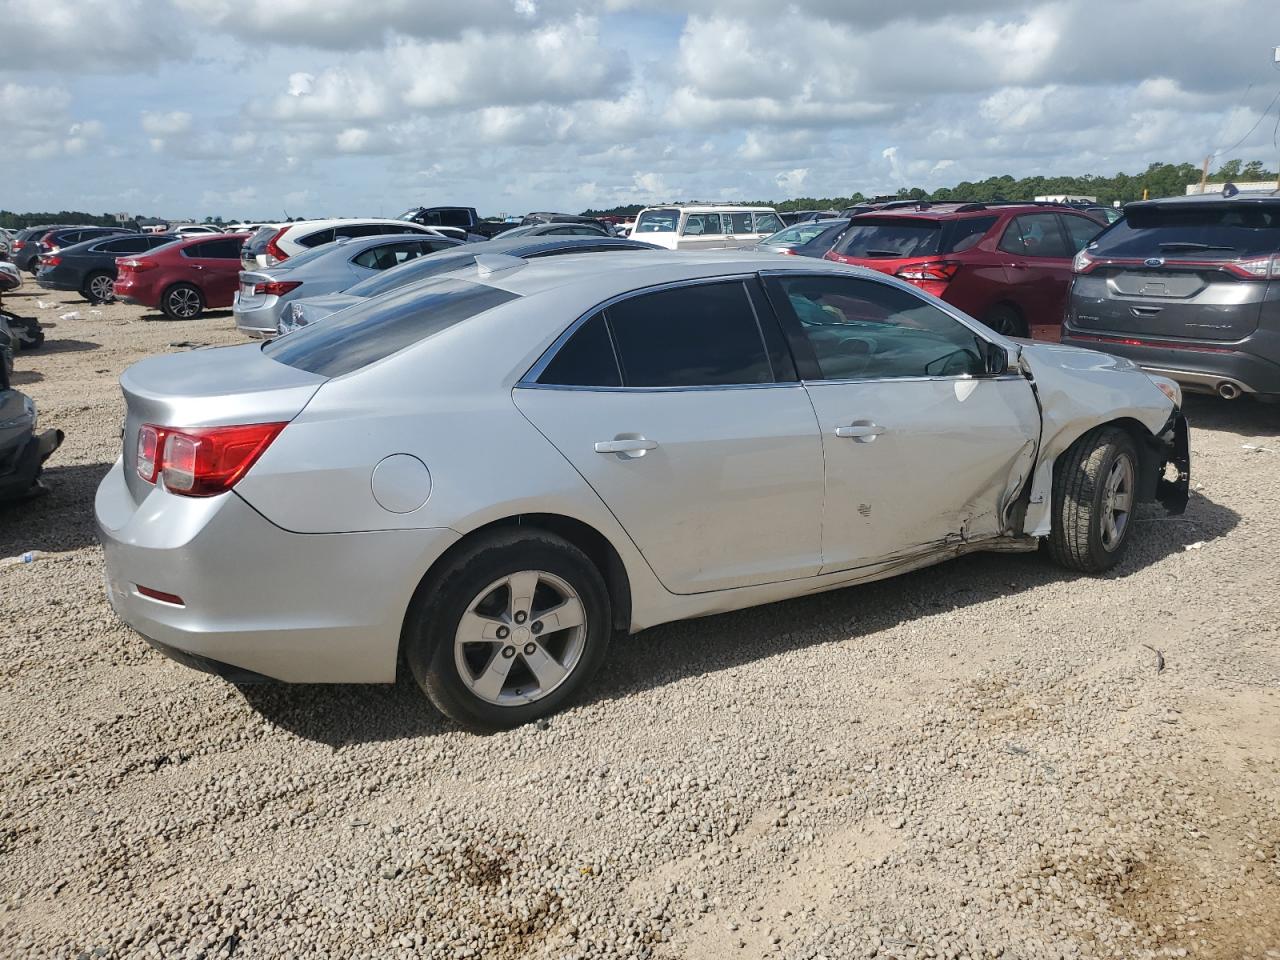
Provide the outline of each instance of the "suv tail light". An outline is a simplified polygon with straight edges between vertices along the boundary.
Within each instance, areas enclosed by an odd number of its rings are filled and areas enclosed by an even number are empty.
[[[934,261],[903,266],[895,274],[898,278],[915,283],[931,282],[936,283],[945,283],[950,281],[958,271],[960,264],[955,262],[947,261]]]
[[[166,489],[175,494],[196,497],[214,496],[230,489],[242,478],[283,429],[287,423],[277,422],[206,428],[174,428],[149,424],[142,426],[138,433],[136,469],[140,479],[153,484],[163,477]]]
[[[270,282],[259,283],[254,286],[254,295],[269,295],[280,296],[288,293],[301,285],[302,281],[268,281]]]
[[[1235,275],[1245,279],[1280,279],[1280,254],[1276,255],[1256,257],[1223,263],[1222,268]]]
[[[20,250],[24,249],[28,242],[21,240],[15,240],[13,244],[12,248],[15,253]]]
[[[280,240],[290,227],[286,226],[278,230],[268,242],[265,249],[270,266],[288,259],[289,255],[280,248],[276,242]]]
[[[148,258],[121,258],[116,261],[119,269],[135,272],[141,272],[156,267],[157,265],[156,261]]]
[[[1072,265],[1074,274],[1088,274],[1093,270],[1098,261],[1089,254],[1086,249],[1081,249],[1074,257]]]

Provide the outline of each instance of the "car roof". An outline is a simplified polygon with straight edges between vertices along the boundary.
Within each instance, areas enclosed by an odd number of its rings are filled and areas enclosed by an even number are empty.
[[[884,274],[865,268],[806,258],[789,258],[748,250],[672,251],[658,248],[640,257],[610,259],[608,270],[602,270],[599,258],[592,254],[570,255],[532,259],[512,264],[510,269],[500,269],[501,265],[479,263],[473,268],[463,268],[450,274],[457,279],[469,279],[522,296],[527,296],[566,286],[590,286],[602,299],[650,286],[685,280],[737,276],[767,271],[849,274],[884,279]]]
[[[677,209],[683,212],[699,213],[706,212],[777,212],[773,207],[762,205],[719,204],[711,203],[672,203],[670,204],[653,204],[641,210],[637,217],[648,210],[663,209]]]
[[[397,225],[404,227],[406,233],[421,233],[425,231],[421,225],[415,224],[410,221],[389,218],[369,217],[348,217],[298,221],[287,224],[280,223],[279,227],[321,229],[348,224],[374,224]]]
[[[1235,193],[1220,192],[1170,197],[1131,202],[1125,205],[1125,210],[1132,208],[1140,210],[1168,206],[1197,205],[1227,205],[1280,204],[1280,190],[1274,191],[1239,191]]]

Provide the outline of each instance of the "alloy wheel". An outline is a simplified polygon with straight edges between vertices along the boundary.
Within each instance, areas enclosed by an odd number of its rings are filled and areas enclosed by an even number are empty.
[[[168,294],[168,301],[173,315],[186,319],[196,315],[199,309],[199,295],[195,290],[188,288],[180,288],[172,291]]]
[[[550,694],[570,676],[582,658],[586,639],[586,616],[581,598],[568,582],[548,572],[531,570],[514,573],[488,585],[470,602],[456,629],[454,646],[455,664],[461,680],[476,697],[494,705],[513,706],[535,702]]]
[[[106,303],[114,300],[114,282],[112,278],[105,275],[95,277],[91,280],[89,289],[92,296],[96,301]]]
[[[1132,461],[1127,454],[1121,453],[1114,462],[1105,480],[1102,508],[1101,536],[1103,547],[1109,552],[1114,551],[1124,539],[1133,505],[1135,469]]]

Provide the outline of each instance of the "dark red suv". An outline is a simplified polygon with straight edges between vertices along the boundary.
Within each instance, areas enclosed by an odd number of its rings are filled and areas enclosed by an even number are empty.
[[[854,217],[847,231],[825,259],[870,267],[915,284],[1003,334],[1058,341],[1071,282],[1073,257],[1104,228],[1098,221],[1065,205],[1019,202],[904,202]]]

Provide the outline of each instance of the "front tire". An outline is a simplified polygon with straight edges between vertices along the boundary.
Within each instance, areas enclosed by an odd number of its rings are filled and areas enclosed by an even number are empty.
[[[198,318],[205,308],[204,299],[199,289],[192,285],[183,283],[168,288],[162,296],[160,305],[163,313],[171,320],[192,320]]]
[[[611,619],[609,595],[599,570],[581,550],[554,534],[526,529],[499,532],[482,538],[450,560],[446,568],[429,580],[413,599],[405,624],[403,642],[407,662],[416,680],[437,708],[461,725],[480,732],[509,729],[553,713],[578,695],[603,663],[609,640]]]
[[[1122,428],[1103,426],[1087,433],[1064,452],[1055,466],[1053,489],[1054,505],[1053,528],[1048,541],[1050,551],[1055,561],[1066,568],[1087,573],[1102,573],[1119,563],[1128,547],[1133,525],[1133,513],[1137,505],[1140,464],[1137,448],[1131,436]]]

